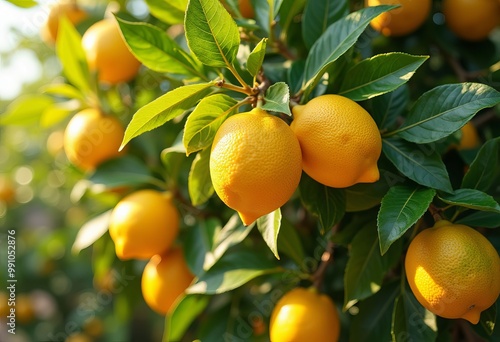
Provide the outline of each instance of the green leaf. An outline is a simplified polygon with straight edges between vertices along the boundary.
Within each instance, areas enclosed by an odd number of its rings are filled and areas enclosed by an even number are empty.
[[[459,219],[454,223],[470,226],[489,228],[500,228],[500,214],[493,212],[478,211],[480,212],[475,212],[471,214]]]
[[[273,212],[269,214],[263,216],[257,219],[257,225],[258,229],[269,248],[277,259],[280,259],[278,252],[278,235],[280,231],[282,217],[280,207]]]
[[[67,17],[63,17],[60,22],[58,30],[56,46],[57,55],[62,65],[63,71],[69,82],[73,84],[77,89],[84,93],[91,91],[90,76],[85,54],[81,42],[81,36]]]
[[[37,1],[33,0],[6,0],[9,2],[18,7],[25,8],[30,8],[35,6],[38,5]]]
[[[252,51],[248,57],[246,67],[250,74],[255,77],[259,72],[262,66],[266,52],[267,44],[267,38],[263,38],[255,47]]]
[[[479,324],[475,325],[474,327],[476,331],[486,338],[490,337],[491,338],[496,339],[493,337],[491,337],[495,329],[497,313],[497,303],[494,303],[491,307],[481,312]]]
[[[286,219],[281,219],[281,226],[278,237],[278,251],[286,255],[292,259],[298,266],[305,267],[304,262],[305,256],[304,249],[302,245],[302,241],[300,236],[293,225]]]
[[[481,211],[489,211],[497,213],[500,213],[500,206],[498,202],[491,196],[481,191],[473,189],[458,189],[452,194],[440,194],[439,197],[443,202],[450,204]]]
[[[166,317],[165,332],[164,331],[163,341],[167,342],[172,341],[172,342],[181,341],[184,335],[192,323],[203,311],[207,306],[210,300],[209,296],[193,294],[194,295],[186,295],[178,302],[171,315]]]
[[[40,123],[41,127],[47,128],[59,123],[78,110],[81,109],[81,103],[76,100],[67,100],[69,101],[55,103],[51,106],[48,106],[43,112],[40,119]]]
[[[75,99],[84,102],[85,100],[84,94],[80,90],[69,84],[62,83],[58,84],[50,84],[46,85],[41,88],[41,92],[47,94],[66,98],[71,99]]]
[[[188,155],[194,152],[210,147],[217,131],[222,124],[230,115],[234,113],[237,107],[237,101],[225,94],[216,94],[203,98],[188,117],[184,128],[183,143],[186,149],[186,154]]]
[[[286,115],[292,116],[289,103],[290,98],[289,89],[287,84],[283,82],[277,82],[269,87],[266,92],[264,98],[265,103],[260,107],[264,110],[288,114]]]
[[[389,93],[387,93],[372,99],[372,104],[370,113],[373,117],[379,129],[387,129],[396,123],[397,119],[403,114],[410,100],[408,87],[406,84]]]
[[[304,83],[301,89],[305,90],[305,99],[312,90],[317,85],[330,65],[343,55],[347,50],[353,46],[373,18],[386,11],[395,8],[395,6],[387,6],[368,7],[352,13],[329,26],[328,28],[314,44],[311,49],[306,60]]]
[[[144,133],[160,126],[182,114],[194,107],[198,101],[208,95],[212,90],[213,82],[208,83],[196,84],[179,87],[161,96],[139,109],[134,115],[127,127],[122,144],[120,150],[132,139]]]
[[[302,35],[307,48],[310,49],[316,41],[331,24],[345,16],[349,13],[349,2],[345,0],[309,0],[306,4],[302,20]]]
[[[188,190],[193,206],[198,206],[206,202],[213,194],[214,190],[210,176],[209,161],[210,163],[210,149],[208,148],[198,153],[192,163],[188,178]]]
[[[476,189],[482,191],[487,192],[496,181],[498,185],[498,180],[500,165],[500,137],[499,137],[486,141],[479,151],[476,157],[471,164],[469,169],[465,175],[462,181],[461,187],[464,188]]]
[[[500,102],[500,93],[494,89],[484,84],[476,83],[461,83],[457,84],[444,85],[436,87],[425,93],[418,99],[411,109],[408,117],[403,126],[389,134],[397,134],[404,139],[408,141],[422,144],[436,141],[446,137],[459,129],[467,123],[476,113],[482,109],[494,106]]]
[[[385,254],[391,245],[396,241],[412,226],[423,216],[432,202],[437,192],[433,189],[423,188],[416,186],[401,185],[401,186],[392,186],[382,200],[380,209],[378,215],[377,223],[378,227],[378,234],[380,242],[380,250],[382,254]]]
[[[240,42],[240,37],[238,28],[231,16],[224,8],[220,1],[214,0],[190,0],[188,4],[185,19],[185,33],[188,45],[192,52],[203,64],[214,67],[224,67],[231,66],[236,58]]]
[[[340,88],[339,94],[355,101],[361,101],[375,97],[394,90],[407,82],[412,77],[415,72],[428,58],[428,56],[415,56],[403,53],[393,52],[394,53],[381,54],[362,61],[356,64],[347,71],[348,77],[345,77]]]
[[[358,305],[359,313],[352,317],[349,333],[349,340],[358,342],[363,341],[391,341],[391,324],[395,299],[400,294],[399,281],[397,281],[382,287],[378,293],[363,301]]]
[[[197,220],[194,226],[189,228],[185,233],[183,241],[186,260],[193,273],[198,276],[202,274],[214,264],[206,265],[212,259],[212,252],[214,248],[214,244],[216,239],[216,235],[220,232],[222,228],[220,220],[213,218],[209,218],[202,220]]]
[[[0,125],[32,125],[38,123],[45,110],[51,107],[54,103],[53,99],[45,95],[23,95],[10,103],[5,112],[0,115]]]
[[[380,170],[380,179],[373,183],[359,183],[345,189],[346,199],[346,212],[353,212],[366,210],[372,208],[381,203],[381,201],[391,186],[385,176],[391,172],[381,169]]]
[[[205,273],[199,277],[195,284],[192,285],[185,291],[190,294],[218,294],[230,291],[243,285],[249,281],[261,275],[273,273],[282,272],[283,269],[276,267],[267,259],[261,254],[257,253],[253,250],[239,250],[232,253],[225,254],[216,264]]]
[[[108,231],[109,221],[111,216],[112,210],[109,210],[93,218],[84,224],[79,230],[72,247],[72,253],[77,254],[82,250],[90,246]]]
[[[203,66],[182,49],[165,31],[148,23],[130,22],[118,18],[118,22],[127,44],[138,60],[150,69],[159,72],[177,74],[204,79],[207,79],[203,72]]]
[[[330,229],[341,220],[345,212],[345,194],[343,189],[335,189],[324,185],[317,182],[307,175],[308,174],[303,173],[299,185],[300,196],[303,203],[307,210],[318,218],[323,232]]]
[[[413,144],[397,138],[387,138],[383,140],[383,152],[386,156],[402,174],[421,185],[451,193],[453,192],[447,171],[445,166],[436,150],[428,146]]]
[[[346,267],[344,278],[344,289],[345,293],[344,300],[344,309],[348,309],[358,301],[369,297],[379,291],[386,272],[398,262],[402,251],[402,243],[396,243],[384,256],[380,253],[376,227],[374,222],[370,222],[363,227],[355,236],[350,245],[350,255]]]
[[[405,289],[401,291],[400,296],[396,299],[394,307],[391,333],[393,342],[407,341],[411,338],[417,341],[436,341],[437,333],[438,328],[436,318],[434,314],[424,308],[417,300],[408,286],[405,286]]]
[[[182,23],[183,22],[188,0],[145,0],[146,3],[151,14],[165,23],[173,25],[174,24]]]
[[[288,70],[287,76],[288,82],[287,82],[291,89],[292,94],[296,94],[300,91],[303,81],[304,78],[305,62],[304,60],[300,60],[292,62],[291,66]]]
[[[294,21],[297,15],[302,12],[306,4],[306,0],[296,0],[294,1],[283,1],[282,5],[279,8],[279,16],[280,20],[279,21],[281,28],[281,41],[287,41],[287,34],[291,25]]]

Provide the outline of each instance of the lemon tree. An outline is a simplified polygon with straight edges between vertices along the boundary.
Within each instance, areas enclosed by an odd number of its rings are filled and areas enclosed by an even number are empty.
[[[214,0],[122,1],[98,4],[78,0],[49,15],[57,33],[46,45],[39,36],[39,57],[56,59],[61,72],[28,89],[15,100],[0,104],[0,136],[10,157],[0,159],[5,194],[0,202],[0,223],[19,232],[25,248],[20,248],[18,267],[22,293],[36,303],[39,287],[57,299],[55,306],[62,314],[50,316],[34,305],[24,328],[36,340],[117,340],[208,341],[439,341],[461,336],[477,336],[492,342],[500,338],[496,320],[499,289],[500,211],[500,43],[496,0],[481,0],[491,9],[483,13],[477,8],[462,20],[463,6],[444,1]],[[59,216],[48,237],[30,227],[37,212],[29,203],[43,205]],[[44,140],[19,152],[27,135]],[[30,271],[34,260],[45,260],[39,255],[49,255],[37,274]],[[38,3],[10,0],[13,5],[35,8]],[[64,9],[78,9],[78,18],[60,14]],[[479,25],[464,29],[477,14]],[[88,309],[89,292],[98,303]]]

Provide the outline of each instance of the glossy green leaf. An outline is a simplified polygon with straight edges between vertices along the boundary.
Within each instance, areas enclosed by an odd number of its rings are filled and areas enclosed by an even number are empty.
[[[214,194],[214,190],[210,176],[210,170],[209,166],[210,158],[210,149],[206,148],[198,153],[193,161],[188,178],[188,190],[192,204],[196,206],[203,204]]]
[[[277,244],[278,244],[278,251],[286,255],[292,259],[297,265],[301,266],[305,266],[304,264],[305,254],[301,238],[295,227],[286,219],[281,219],[281,227],[279,232]]]
[[[319,82],[330,65],[343,55],[347,50],[353,46],[373,18],[386,11],[396,7],[394,6],[385,6],[368,7],[352,13],[329,26],[328,28],[314,44],[311,49],[306,60],[304,83],[302,87],[305,92],[306,97]]]
[[[187,155],[200,150],[210,147],[217,131],[222,124],[229,116],[235,112],[237,101],[228,95],[222,94],[215,94],[202,99],[199,103],[190,115],[189,115],[184,128],[183,143],[186,149]]]
[[[391,92],[376,97],[371,100],[372,105],[370,113],[380,129],[387,129],[396,124],[397,120],[404,112],[408,105],[410,99],[409,96],[409,87],[405,84]]]
[[[345,16],[349,13],[349,2],[346,0],[309,0],[306,4],[302,20],[302,35],[307,48],[310,49],[316,41],[331,24]]]
[[[378,215],[377,223],[378,227],[378,234],[380,242],[380,250],[382,254],[385,254],[391,245],[401,237],[412,226],[423,216],[432,202],[437,192],[433,189],[423,188],[418,186],[406,185],[392,186],[382,200],[380,209]]]
[[[224,8],[220,1],[216,0],[190,0],[188,4],[185,19],[185,33],[188,45],[193,54],[204,64],[214,67],[226,67],[232,65],[236,59],[236,55],[238,51],[240,40],[238,28],[231,16]]]
[[[193,321],[198,317],[208,305],[210,300],[210,296],[193,294],[194,295],[187,295],[182,297],[173,310],[172,314],[166,317],[165,332],[163,338],[163,342],[174,342],[181,341],[184,335]]]
[[[136,112],[127,127],[125,133],[121,148],[122,148],[132,139],[144,133],[160,126],[182,114],[189,110],[197,104],[199,100],[208,95],[212,90],[213,83],[197,84],[189,85],[177,88],[161,96],[145,105]]]
[[[82,92],[84,93],[91,90],[92,88],[90,84],[90,76],[85,54],[81,42],[81,36],[70,21],[65,17],[63,17],[60,22],[58,30],[56,46],[57,55],[62,65],[64,75],[66,76],[69,82]]]
[[[339,94],[355,101],[361,101],[375,97],[394,90],[409,81],[415,72],[428,58],[428,56],[415,56],[403,53],[393,52],[394,53],[381,54],[362,61],[356,64],[347,71],[348,77],[345,77],[340,88]]]
[[[84,224],[79,230],[74,242],[72,246],[72,253],[77,254],[82,250],[90,246],[108,231],[108,228],[112,210],[109,210],[91,219]]]
[[[484,84],[476,83],[460,83],[456,84],[443,85],[436,87],[420,96],[411,109],[408,117],[403,125],[391,134],[397,134],[404,139],[408,141],[422,144],[436,141],[446,137],[459,129],[467,123],[476,113],[482,109],[494,106],[500,102],[500,92]]]
[[[277,259],[280,259],[278,252],[278,235],[280,231],[282,217],[280,207],[273,212],[258,218],[256,222],[258,229],[269,248]]]
[[[388,270],[398,262],[402,251],[402,243],[395,244],[385,255],[381,255],[379,245],[375,223],[371,222],[363,227],[355,236],[350,245],[349,256],[344,276],[344,308],[348,309],[357,302],[369,297],[380,290],[384,277]]]
[[[474,189],[458,189],[452,194],[440,194],[439,197],[443,202],[450,204],[481,211],[489,211],[493,212],[500,213],[500,206],[498,202],[491,196],[481,191]]]
[[[486,141],[479,151],[476,157],[471,164],[462,181],[461,187],[464,188],[476,189],[482,191],[487,192],[494,183],[498,184],[500,177],[499,168],[500,170],[500,137],[499,137]]]
[[[454,192],[453,191],[446,168],[439,154],[430,146],[420,145],[416,145],[397,138],[387,138],[383,140],[383,152],[386,156],[402,174],[421,185],[450,193]]]
[[[283,82],[277,82],[268,88],[265,94],[264,99],[265,103],[260,107],[265,110],[270,111],[284,113],[291,116],[290,106],[289,102],[290,98],[289,89],[287,84]]]
[[[183,22],[188,0],[145,0],[146,3],[151,14],[165,23],[170,24],[177,24]]]
[[[290,88],[291,93],[295,95],[296,94],[300,91],[303,81],[304,78],[305,62],[304,60],[299,60],[293,62],[288,70],[287,79],[288,77],[288,82],[287,82]]]
[[[138,60],[150,69],[155,71],[160,72],[184,75],[188,77],[195,77],[206,80],[207,78],[203,72],[203,66],[182,49],[165,31],[148,23],[130,22],[118,19],[118,22],[127,44]]]
[[[345,194],[343,189],[335,189],[324,185],[317,182],[303,172],[299,186],[300,195],[302,202],[309,212],[318,217],[318,220],[323,232],[324,232],[330,229],[341,220],[345,212]]]
[[[197,220],[194,226],[186,230],[183,241],[184,253],[188,264],[193,273],[197,276],[201,275],[213,265],[213,263],[208,265],[212,258],[212,252],[215,248],[214,246],[217,234],[221,231],[222,227],[220,220],[215,218],[208,218],[204,220]]]
[[[459,219],[454,223],[460,224],[477,227],[492,228],[500,228],[500,214],[493,212],[478,211]]]
[[[45,95],[24,95],[11,102],[4,113],[0,114],[0,125],[32,125],[38,123],[45,110],[51,107],[54,103],[53,99]]]
[[[186,292],[192,294],[196,293],[201,294],[217,294],[227,292],[239,287],[251,280],[262,275],[272,273],[281,272],[284,270],[273,265],[265,256],[254,251],[240,250],[224,255],[215,265],[197,279],[196,283],[189,287]]]
[[[246,67],[249,72],[252,76],[256,76],[259,72],[262,66],[266,52],[267,44],[267,38],[263,38],[255,47],[250,54],[247,61]]]

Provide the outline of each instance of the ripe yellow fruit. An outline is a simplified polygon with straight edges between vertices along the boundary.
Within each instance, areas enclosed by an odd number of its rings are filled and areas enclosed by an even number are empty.
[[[286,203],[293,194],[299,183],[301,175],[301,152],[299,142],[288,125],[280,118],[270,115],[263,110],[256,108],[249,112],[234,115],[225,121],[218,130],[213,142],[210,159],[210,172],[213,185],[218,195],[225,204],[238,212],[244,224],[249,225],[260,217],[274,211]]]
[[[317,293],[316,289],[295,288],[284,295],[277,303],[271,314],[270,325],[270,340],[273,342],[297,342],[312,341],[333,342],[338,340],[340,332],[340,322],[337,310],[332,300],[326,295]]]
[[[171,311],[176,300],[188,287],[194,278],[185,261],[181,248],[174,248],[163,255],[156,255],[150,259],[144,269],[141,282],[143,298],[150,308],[162,315],[165,315]]]
[[[148,259],[157,254],[163,253],[170,249],[174,242],[179,232],[179,214],[175,206],[172,201],[172,197],[170,193],[164,193],[153,190],[146,189],[135,192],[125,197],[116,205],[111,214],[109,226],[109,232],[111,237],[115,244],[115,248],[116,254],[120,259],[125,260],[134,258],[139,259]]]
[[[493,0],[443,0],[443,12],[446,24],[457,36],[465,40],[472,41],[479,41],[485,39],[494,28],[500,24],[500,2]]]
[[[84,34],[82,38],[82,45],[91,71],[97,72],[99,81],[110,84],[116,84],[122,82],[127,82],[135,77],[141,64],[129,50],[122,36],[117,22],[112,19],[104,19],[92,25]]]
[[[94,170],[98,165],[105,161],[123,155],[118,151],[124,135],[124,129],[121,123],[116,117],[103,114],[98,110],[93,108],[89,108],[81,111],[74,115],[67,125],[64,135],[64,149],[69,161],[83,170],[88,171]]]
[[[365,0],[365,7],[384,5],[393,5],[398,4],[402,6],[392,10],[381,14],[371,21],[370,25],[376,30],[387,36],[402,36],[407,35],[417,30],[425,21],[429,15],[431,9],[432,1],[428,0]]]
[[[244,18],[250,18],[248,19],[254,18],[255,15],[254,10],[252,4],[250,0],[238,0],[239,9],[241,14]]]
[[[413,293],[421,304],[430,311],[439,316],[450,319],[463,318],[474,324],[479,322],[481,312],[494,304],[500,293],[500,258],[497,252],[490,242],[481,234],[468,226],[456,224],[443,220],[437,222],[434,227],[422,231],[411,242],[406,255],[405,265],[407,278]]]
[[[323,184],[331,187],[340,188],[348,187],[357,183],[371,183],[377,181],[380,175],[377,165],[377,161],[381,153],[382,143],[380,134],[376,124],[368,112],[354,101],[339,95],[322,95],[311,100],[305,105],[298,105],[292,108],[294,119],[291,126],[299,141],[302,151],[303,169],[310,177]]]
[[[3,202],[7,204],[12,203],[15,197],[15,191],[14,186],[13,186],[11,181],[6,175],[0,174],[0,202]]]
[[[43,25],[41,29],[41,33],[42,39],[48,43],[53,44],[57,39],[58,30],[60,19],[66,16],[73,25],[76,25],[86,19],[88,16],[87,12],[78,6],[75,2],[65,1],[55,3],[50,9],[47,19]]]
[[[26,324],[32,321],[35,317],[35,315],[31,298],[28,294],[17,294],[15,301],[15,308],[16,318],[19,323]]]
[[[459,145],[458,145],[457,149],[461,150],[466,149],[472,149],[478,147],[480,144],[480,139],[477,131],[474,125],[469,121],[468,123],[461,128],[461,132],[462,134]]]
[[[91,337],[84,333],[80,332],[76,332],[71,334],[66,338],[64,342],[92,342],[93,340]]]
[[[9,296],[7,292],[0,291],[0,318],[1,316],[3,320],[4,319],[10,314],[10,308],[8,304]]]

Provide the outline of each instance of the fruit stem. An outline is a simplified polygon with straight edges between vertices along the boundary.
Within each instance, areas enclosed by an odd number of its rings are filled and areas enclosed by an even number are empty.
[[[441,209],[436,207],[435,205],[431,203],[428,209],[428,210],[431,214],[435,222],[437,222],[441,220],[443,220],[443,218],[441,214]]]
[[[234,85],[230,83],[226,83],[225,80],[218,80],[217,82],[216,80],[215,86],[238,92],[243,93],[247,95],[252,95],[252,89],[247,86],[249,88],[246,88]]]
[[[228,68],[230,71],[239,82],[242,86],[241,88],[245,94],[252,95],[252,89],[243,79],[236,70],[233,65],[229,64],[228,63]]]

